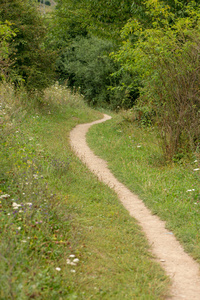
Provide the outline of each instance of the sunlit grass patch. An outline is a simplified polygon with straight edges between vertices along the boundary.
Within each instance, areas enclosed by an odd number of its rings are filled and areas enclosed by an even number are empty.
[[[189,251],[200,262],[200,229],[199,224],[200,202],[200,187],[199,154],[195,153],[191,161],[187,160],[169,164],[167,164],[159,148],[155,132],[153,129],[139,127],[132,122],[128,122],[119,114],[113,115],[113,119],[107,123],[92,127],[88,135],[88,140],[90,145],[98,155],[107,160],[110,168],[119,180],[126,184],[130,189],[141,197],[154,214],[158,214],[163,220],[166,220],[167,227],[173,232],[182,243],[187,251]]]

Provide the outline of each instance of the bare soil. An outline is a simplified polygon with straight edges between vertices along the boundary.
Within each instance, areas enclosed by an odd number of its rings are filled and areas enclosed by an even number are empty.
[[[86,133],[91,126],[111,119],[111,117],[105,114],[103,119],[90,123],[78,125],[71,131],[70,136],[71,147],[76,154],[98,178],[98,179],[106,184],[116,192],[120,200],[124,206],[129,212],[131,216],[137,220],[144,232],[151,246],[151,249],[157,260],[162,266],[171,279],[172,283],[170,292],[171,296],[167,299],[173,299],[200,300],[200,275],[199,264],[191,258],[188,254],[184,252],[183,248],[172,233],[165,228],[165,222],[160,220],[157,216],[152,215],[151,211],[147,208],[142,201],[125,186],[117,180],[107,167],[107,163],[92,152],[86,142]]]

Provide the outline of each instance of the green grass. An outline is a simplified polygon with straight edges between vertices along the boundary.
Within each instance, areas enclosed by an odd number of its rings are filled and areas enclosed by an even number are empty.
[[[161,219],[166,220],[166,226],[173,232],[184,247],[192,256],[200,262],[200,176],[199,165],[200,163],[198,153],[194,156],[192,161],[181,161],[175,164],[167,165],[158,146],[158,141],[154,130],[141,128],[132,122],[128,122],[126,117],[125,119],[121,113],[117,115],[113,114],[113,119],[107,122],[91,128],[87,137],[89,144],[96,154],[108,161],[109,167],[119,180],[125,184],[132,191],[139,195],[154,214],[157,214]]]
[[[1,219],[0,254],[0,268],[1,272],[0,281],[0,299],[95,299],[162,299],[167,292],[169,281],[160,266],[152,259],[147,242],[136,222],[120,204],[115,194],[107,187],[96,179],[71,151],[69,144],[69,132],[77,124],[91,121],[102,117],[100,113],[88,108],[78,96],[72,95],[66,90],[56,86],[46,91],[44,100],[29,99],[24,91],[14,94],[12,87],[6,85],[0,87],[1,93],[1,121],[0,176],[1,202],[0,215]]]

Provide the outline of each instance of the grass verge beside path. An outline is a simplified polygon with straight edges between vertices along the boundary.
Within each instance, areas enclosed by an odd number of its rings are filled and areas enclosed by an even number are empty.
[[[200,262],[200,171],[200,163],[198,154],[194,155],[192,162],[181,162],[171,165],[165,165],[153,130],[141,128],[127,121],[122,114],[113,115],[113,119],[108,122],[94,126],[90,130],[87,137],[90,146],[96,154],[107,161],[109,167],[118,179],[122,182],[132,191],[140,196],[153,213],[159,215],[161,219],[166,220],[166,227],[173,232],[180,241],[186,250],[196,259]]]
[[[56,86],[47,91],[45,95],[45,102],[34,108],[36,102],[27,98],[26,94],[22,92],[18,95],[14,95],[12,88],[8,86],[1,86],[1,101],[2,121],[0,157],[1,164],[0,171],[0,202],[1,231],[0,256],[0,299],[50,299],[54,300],[71,299],[146,299],[162,299],[165,294],[169,282],[160,266],[153,261],[146,241],[138,226],[121,205],[116,196],[111,190],[97,180],[75,156],[71,151],[69,144],[69,132],[78,123],[88,122],[101,117],[101,114],[86,107],[81,99]],[[29,100],[29,106],[21,103]]]

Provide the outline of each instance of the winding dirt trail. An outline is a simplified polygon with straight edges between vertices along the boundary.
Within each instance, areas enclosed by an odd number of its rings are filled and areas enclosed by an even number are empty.
[[[71,147],[76,154],[98,178],[98,179],[106,184],[116,192],[120,200],[126,209],[129,211],[130,215],[136,219],[145,233],[154,254],[172,280],[171,295],[170,299],[200,300],[200,275],[199,266],[189,255],[185,253],[182,247],[173,235],[165,227],[165,222],[161,221],[157,216],[151,214],[150,210],[146,208],[143,202],[125,186],[117,180],[107,167],[107,163],[103,160],[95,155],[94,154],[87,145],[86,140],[86,134],[90,126],[109,120],[111,117],[105,114],[103,119],[91,123],[79,125],[77,126],[71,131],[70,136]]]

